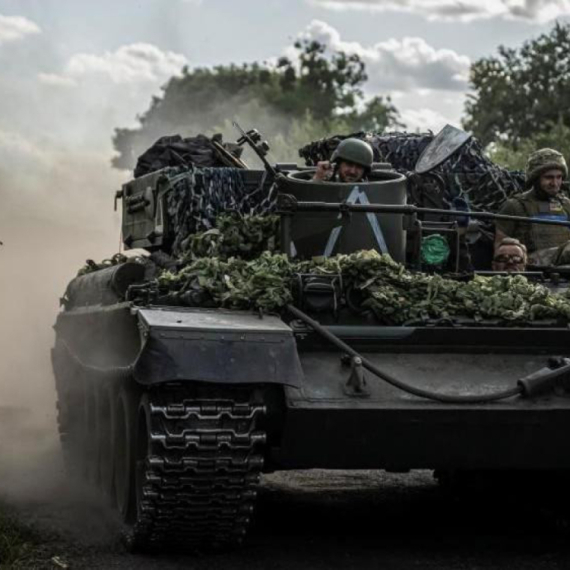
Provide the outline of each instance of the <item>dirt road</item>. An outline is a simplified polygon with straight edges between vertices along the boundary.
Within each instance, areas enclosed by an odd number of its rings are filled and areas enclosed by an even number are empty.
[[[445,495],[435,483],[430,472],[422,471],[405,474],[388,474],[378,471],[352,472],[311,471],[273,474],[264,478],[254,525],[244,548],[238,552],[208,556],[168,555],[145,557],[126,554],[117,538],[120,526],[114,514],[105,505],[100,495],[83,485],[70,483],[64,476],[57,442],[52,434],[44,433],[43,438],[35,437],[35,452],[28,455],[27,462],[21,458],[17,473],[4,462],[1,474],[3,501],[16,509],[19,518],[38,529],[44,543],[41,562],[27,567],[58,568],[50,559],[54,556],[70,568],[154,570],[192,568],[198,570],[319,569],[455,569],[468,570],[514,568],[518,570],[570,569],[569,534],[542,503],[536,504],[523,494],[482,493],[461,498]]]

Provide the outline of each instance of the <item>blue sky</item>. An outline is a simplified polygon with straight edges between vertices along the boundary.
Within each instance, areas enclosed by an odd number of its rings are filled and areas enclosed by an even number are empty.
[[[18,179],[18,192],[37,193],[38,181],[57,181],[58,193],[70,199],[63,202],[73,204],[73,188],[96,173],[99,186],[118,184],[129,174],[113,172],[108,166],[112,155],[111,136],[115,127],[135,125],[137,115],[144,112],[167,79],[184,65],[197,66],[269,60],[291,52],[292,43],[299,37],[316,38],[327,42],[332,48],[358,53],[366,63],[369,79],[366,88],[367,95],[390,94],[409,130],[439,129],[447,122],[459,125],[468,88],[468,67],[477,58],[495,54],[499,43],[513,47],[552,28],[555,20],[570,21],[570,0],[253,0],[240,2],[221,0],[0,0],[0,176],[16,166],[27,175]]]

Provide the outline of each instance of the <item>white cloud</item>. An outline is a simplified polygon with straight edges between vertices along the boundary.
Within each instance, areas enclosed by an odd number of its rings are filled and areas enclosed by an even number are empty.
[[[435,132],[439,130],[447,123],[459,127],[464,109],[466,93],[443,91],[434,90],[422,97],[418,97],[417,92],[403,93],[396,103],[402,121],[409,130],[418,130],[423,131],[430,129]]]
[[[112,152],[111,141],[115,127],[135,127],[137,115],[149,107],[153,97],[160,95],[162,86],[174,75],[179,75],[187,60],[183,55],[162,50],[154,45],[139,43],[120,47],[116,50],[102,53],[79,53],[72,55],[60,70],[48,70],[37,74],[37,88],[26,94],[26,104],[22,102],[20,107],[28,109],[26,117],[20,117],[10,128],[15,129],[26,128],[26,135],[36,139],[40,136],[46,137],[51,147],[80,149],[86,152],[105,152],[110,159]],[[57,137],[50,136],[55,132],[59,133]]]
[[[421,38],[413,37],[405,37],[401,39],[390,39],[367,47],[357,42],[344,41],[337,30],[325,22],[315,20],[298,36],[302,39],[316,40],[328,46],[329,51],[341,51],[358,54],[365,63],[369,79],[366,88],[374,92],[422,90],[421,94],[430,89],[454,91],[464,91],[468,85],[468,74],[470,66],[470,59],[449,49],[436,49]],[[292,55],[294,51],[288,50],[288,56]]]
[[[423,132],[430,130],[437,132],[443,128],[447,123],[454,122],[449,120],[449,118],[431,108],[421,108],[419,109],[404,109],[401,113],[401,119],[409,131],[418,131]]]
[[[187,60],[183,55],[162,50],[151,44],[138,43],[120,47],[116,50],[103,53],[79,53],[70,57],[61,70],[38,73],[37,77],[40,105],[30,105],[30,116],[25,120],[31,133],[44,133],[48,138],[55,129],[59,134],[58,140],[60,145],[66,145],[91,151],[105,151],[111,153],[111,138],[116,127],[135,126],[137,114],[148,108],[153,96],[160,95],[160,89],[173,75],[179,75]],[[67,117],[63,125],[61,120],[62,116]]]
[[[468,88],[468,75],[471,59],[450,49],[436,49],[421,38],[405,37],[401,39],[391,39],[371,45],[364,45],[358,42],[344,40],[336,29],[325,22],[314,20],[298,35],[298,39],[311,41],[315,40],[327,46],[327,55],[340,50],[350,54],[358,54],[365,64],[368,80],[364,86],[367,97],[378,95],[389,95],[400,113],[400,117],[407,129],[424,131],[430,129],[437,132],[447,123],[458,124],[464,105],[465,94]],[[285,52],[287,56],[294,60],[298,52],[292,47],[288,47]]]
[[[419,15],[431,20],[458,21],[468,22],[473,20],[495,18],[516,19],[539,23],[544,23],[562,16],[570,15],[570,0],[306,0],[310,3],[320,7],[338,11],[355,10],[405,12]]]
[[[39,26],[27,18],[19,16],[8,16],[0,15],[0,45],[6,43],[20,40],[29,35],[41,33]]]
[[[75,54],[67,63],[61,74],[41,74],[38,78],[44,83],[70,86],[83,80],[100,76],[105,77],[115,84],[137,84],[142,83],[159,84],[174,75],[178,75],[183,67],[188,63],[185,56],[169,51],[164,51],[153,45],[145,43],[137,43],[123,46],[112,52],[106,52],[102,55],[83,53]]]
[[[61,75],[44,73],[40,73],[38,76],[39,81],[44,84],[59,87],[64,87],[68,88],[77,86],[77,82],[72,78]]]

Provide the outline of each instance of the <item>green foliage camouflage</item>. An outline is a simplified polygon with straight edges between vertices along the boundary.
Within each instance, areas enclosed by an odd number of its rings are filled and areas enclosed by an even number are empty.
[[[162,273],[157,280],[157,293],[166,303],[193,306],[215,306],[239,309],[253,309],[267,311],[277,311],[292,300],[291,285],[295,265],[288,261],[285,255],[264,252],[259,258],[249,261],[233,257],[226,260],[215,257],[198,258],[193,260],[176,273],[168,271]]]
[[[186,254],[178,260],[177,270],[161,270],[157,278],[147,283],[148,298],[160,304],[187,306],[220,307],[277,312],[293,300],[293,285],[297,274],[342,275],[344,288],[358,291],[362,299],[362,309],[371,310],[382,325],[401,325],[443,319],[459,319],[463,318],[492,320],[499,324],[523,324],[545,319],[567,323],[570,319],[570,296],[551,293],[545,286],[528,281],[524,276],[478,276],[466,281],[410,271],[387,255],[369,251],[305,261],[292,261],[276,251],[275,235],[278,217],[238,217],[226,215],[220,217],[216,228],[193,236]]]
[[[468,282],[454,280],[438,275],[431,275],[409,271],[401,264],[394,262],[387,254],[381,255],[374,251],[363,251],[352,254],[336,256],[323,261],[305,262],[303,271],[342,273],[346,287],[354,287],[362,292],[365,298],[363,305],[372,310],[382,324],[398,325],[430,319],[474,318],[489,319],[520,323],[543,319],[560,319],[567,321],[570,317],[570,300],[564,296],[551,294],[544,286],[532,283],[522,276],[496,276],[490,277],[476,276]]]
[[[232,214],[222,214],[217,218],[216,227],[210,230],[193,235],[189,239],[187,252],[184,257],[185,262],[198,258],[209,257],[218,257],[225,259],[232,257],[237,257],[248,260],[256,258],[266,251],[273,252],[278,249],[278,237],[279,216],[275,215],[261,216],[240,216]]]

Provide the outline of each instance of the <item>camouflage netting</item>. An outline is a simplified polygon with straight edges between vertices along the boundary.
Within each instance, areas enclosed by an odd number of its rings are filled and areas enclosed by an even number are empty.
[[[183,138],[179,135],[165,136],[160,138],[138,158],[134,173],[135,178],[151,173],[166,167],[187,166],[211,167],[238,166],[243,149],[236,144],[224,143],[219,133],[210,138],[200,134],[194,137]]]
[[[175,236],[172,250],[175,255],[181,255],[186,251],[191,235],[214,228],[217,217],[228,210],[246,216],[265,214],[272,208],[272,196],[258,188],[251,189],[246,186],[239,170],[232,168],[204,168],[196,169],[191,167],[170,170],[169,176],[172,187],[166,198],[168,214]]]
[[[328,275],[342,274],[344,287],[359,290],[363,299],[362,307],[373,312],[381,324],[400,325],[440,319],[459,319],[464,318],[493,320],[498,324],[523,324],[550,318],[565,325],[570,319],[570,297],[550,293],[545,287],[530,282],[522,276],[476,277],[469,281],[458,281],[439,276],[411,272],[388,256],[369,251],[301,262],[290,261],[283,255],[275,252],[277,217],[221,217],[216,229],[193,236],[183,257],[176,260],[169,269],[158,270],[155,278],[136,288],[134,299],[138,302],[185,306],[220,307],[269,311],[278,311],[293,300],[293,283],[298,272]],[[243,240],[247,235],[255,237],[247,247]],[[128,262],[153,263],[152,258]],[[91,263],[82,272],[94,270],[96,265]],[[115,256],[116,263],[125,260]]]
[[[497,165],[484,155],[483,149],[476,139],[471,139],[439,167],[433,171],[444,179],[446,190],[445,200],[449,206],[454,198],[459,196],[466,197],[474,210],[497,211],[505,200],[511,196],[524,190],[525,177],[523,171],[510,171]],[[383,134],[375,134],[359,132],[347,136],[363,139],[372,144],[375,162],[389,162],[398,172],[405,173],[412,172],[421,153],[434,137],[433,133],[415,134],[398,132]],[[299,154],[305,161],[307,165],[313,165],[322,160],[329,160],[332,153],[341,140],[348,137],[340,135],[310,143],[299,150]],[[412,195],[412,202],[417,202]]]

